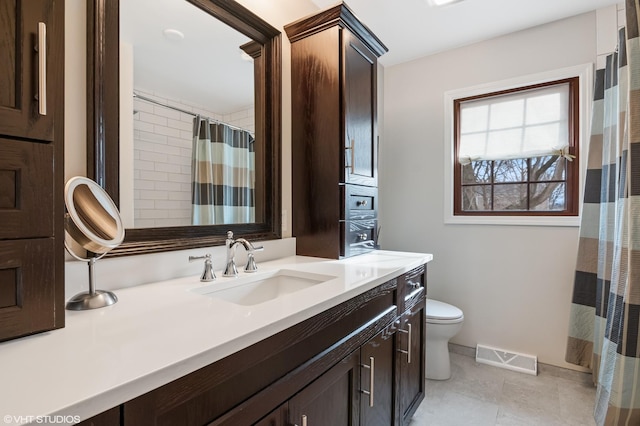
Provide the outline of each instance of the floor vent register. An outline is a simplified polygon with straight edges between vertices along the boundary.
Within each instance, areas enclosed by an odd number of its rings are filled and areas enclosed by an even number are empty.
[[[476,362],[499,367],[507,369],[532,375],[537,375],[537,357],[532,355],[523,354],[486,346],[478,344],[476,348]]]

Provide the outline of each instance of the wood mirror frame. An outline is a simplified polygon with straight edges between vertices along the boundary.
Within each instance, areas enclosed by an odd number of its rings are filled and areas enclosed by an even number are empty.
[[[158,228],[127,229],[124,243],[111,252],[109,256],[149,253],[219,245],[223,245],[228,230],[232,230],[236,235],[252,240],[281,239],[281,36],[280,32],[241,5],[231,0],[186,0],[253,40],[242,48],[254,58],[256,102],[255,107],[256,139],[262,137],[264,141],[263,162],[264,170],[262,182],[255,181],[264,196],[263,221],[256,223],[225,225],[207,225]],[[119,0],[89,0],[87,10],[87,176],[100,184],[119,206]]]

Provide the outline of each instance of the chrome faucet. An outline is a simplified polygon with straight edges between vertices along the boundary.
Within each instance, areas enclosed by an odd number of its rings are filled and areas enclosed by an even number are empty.
[[[263,250],[263,246],[255,246],[247,240],[243,238],[233,239],[233,231],[227,231],[227,238],[225,243],[227,250],[226,266],[222,276],[229,277],[237,277],[238,273],[235,263],[235,259],[236,245],[241,244],[247,252],[247,263],[243,271],[249,273],[257,271],[257,266],[254,257],[254,252]]]

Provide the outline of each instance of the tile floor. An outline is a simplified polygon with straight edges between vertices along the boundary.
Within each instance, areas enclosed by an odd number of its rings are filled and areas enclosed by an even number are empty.
[[[448,381],[437,381],[427,380],[426,397],[416,412],[410,424],[412,426],[558,426],[562,425],[577,426],[591,426],[595,425],[592,415],[595,398],[595,388],[590,381],[589,375],[559,368],[539,365],[538,377],[483,364],[476,363],[473,357],[451,352],[452,376]]]

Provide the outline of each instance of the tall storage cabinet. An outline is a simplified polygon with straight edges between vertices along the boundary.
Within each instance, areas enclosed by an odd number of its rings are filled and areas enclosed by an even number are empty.
[[[345,4],[340,4],[327,10],[284,26],[291,43],[292,103],[292,174],[293,228],[298,254],[332,258],[347,257],[372,250],[377,244],[377,160],[378,144],[377,121],[377,58],[388,50],[383,43],[364,25],[360,22]]]
[[[3,0],[0,4],[0,341],[64,326],[64,298],[63,159],[64,19],[64,0]]]

